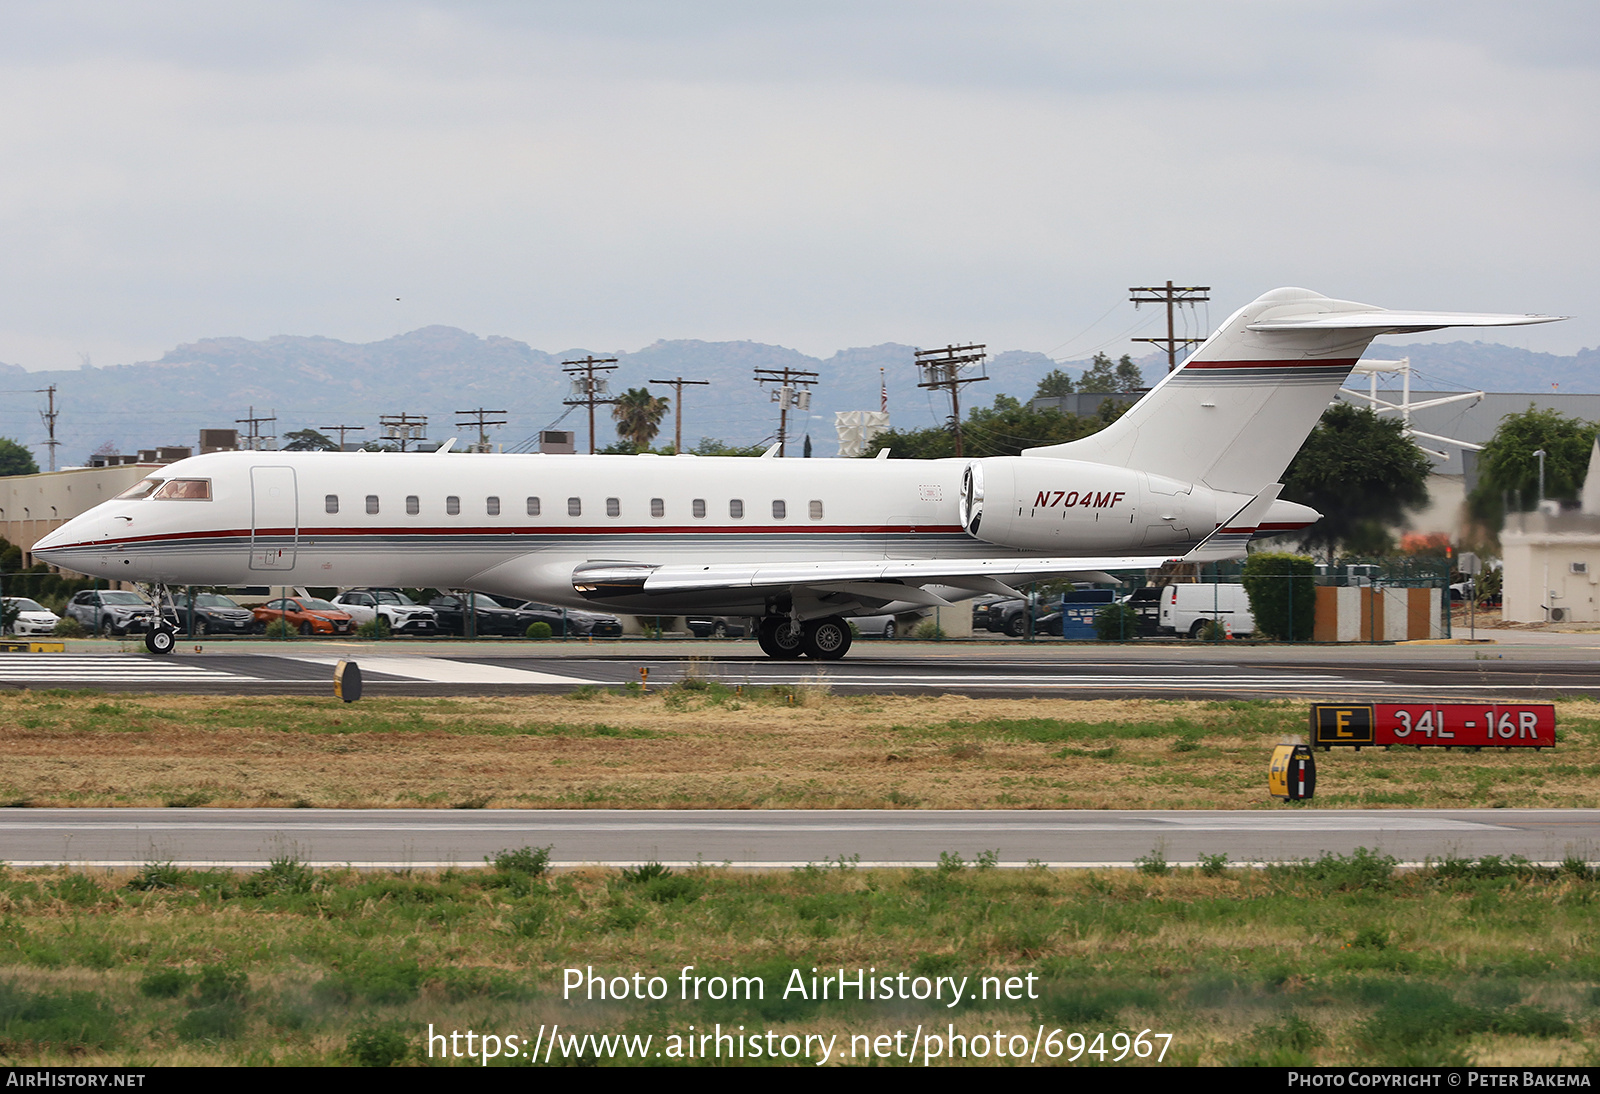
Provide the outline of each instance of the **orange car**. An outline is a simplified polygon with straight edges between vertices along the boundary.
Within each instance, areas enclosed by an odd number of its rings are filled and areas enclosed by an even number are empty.
[[[352,632],[354,625],[352,617],[328,601],[317,598],[289,597],[272,600],[253,609],[257,623],[263,626],[284,618],[303,635],[311,635],[316,633],[346,635]]]

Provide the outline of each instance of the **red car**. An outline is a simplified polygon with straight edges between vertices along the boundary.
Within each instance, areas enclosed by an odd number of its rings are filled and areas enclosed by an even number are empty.
[[[315,598],[290,597],[275,599],[253,609],[257,622],[263,626],[284,618],[303,635],[328,634],[348,635],[353,631],[354,622],[351,616],[326,600]]]

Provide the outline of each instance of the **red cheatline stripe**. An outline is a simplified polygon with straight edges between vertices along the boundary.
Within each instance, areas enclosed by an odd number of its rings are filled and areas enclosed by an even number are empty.
[[[528,527],[369,528],[307,529],[259,529],[255,534],[261,537],[283,537],[295,535],[302,540],[382,536],[433,537],[492,535],[505,537],[530,536],[596,536],[704,534],[789,535],[816,534],[914,534],[925,535],[962,533],[961,526],[835,526],[791,525],[709,526],[601,526],[580,528]],[[86,548],[112,549],[118,546],[179,540],[231,538],[249,539],[253,533],[247,529],[171,533],[60,545],[57,549]]]

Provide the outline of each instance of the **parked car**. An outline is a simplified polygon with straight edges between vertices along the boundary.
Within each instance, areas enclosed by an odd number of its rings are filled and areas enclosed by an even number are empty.
[[[528,601],[520,604],[516,609],[524,618],[522,633],[526,634],[527,626],[534,622],[545,622],[550,625],[555,636],[602,637],[620,637],[624,631],[621,621],[615,616],[578,609],[565,609],[551,605]]]
[[[35,600],[23,597],[9,598],[2,600],[6,609],[15,609],[17,615],[5,629],[7,633],[19,636],[36,636],[53,634],[60,618]]]
[[[349,635],[355,626],[350,615],[328,601],[311,597],[287,597],[270,600],[254,610],[255,619],[264,627],[279,619],[285,619],[303,635],[324,634]]]
[[[192,635],[197,637],[211,635],[246,635],[258,633],[265,629],[252,610],[243,607],[226,595],[211,593],[195,593],[192,598],[187,595],[176,596],[164,613],[171,624],[181,632],[190,633],[191,617],[193,621]]]
[[[744,617],[728,616],[695,615],[686,617],[685,622],[687,628],[695,637],[734,638],[747,636],[751,633],[750,620]]]
[[[432,599],[428,606],[436,612],[439,630],[447,634],[466,635],[466,618],[469,613],[474,617],[474,631],[478,635],[524,636],[528,625],[535,620],[530,616],[524,616],[519,609],[507,608],[485,593],[443,594]]]
[[[972,625],[974,630],[1000,631],[1002,626],[1000,611],[1004,606],[1019,603],[1018,598],[1011,595],[989,594],[973,599],[972,604]]]
[[[879,615],[849,618],[849,622],[854,625],[858,634],[863,637],[876,637],[887,640],[910,635],[914,630],[926,617],[927,613],[914,613],[907,615]]]
[[[65,614],[73,618],[87,630],[105,637],[123,636],[131,632],[143,633],[151,629],[155,614],[153,606],[137,593],[123,590],[85,590],[74,595],[66,606]]]
[[[391,632],[397,634],[434,634],[439,632],[438,614],[433,608],[418,604],[398,589],[382,588],[360,588],[345,591],[333,599],[333,603],[351,615],[357,626],[372,622],[380,615],[386,619]]]

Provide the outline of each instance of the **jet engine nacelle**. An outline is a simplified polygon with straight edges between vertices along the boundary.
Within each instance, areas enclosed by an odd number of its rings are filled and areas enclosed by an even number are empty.
[[[989,543],[1026,550],[1061,550],[1081,553],[1084,549],[1115,551],[1145,548],[1172,550],[1191,545],[1210,533],[1227,514],[1219,515],[1219,496],[1208,488],[1122,467],[1050,458],[998,457],[972,461],[964,471],[960,508],[961,523],[970,535]]]

